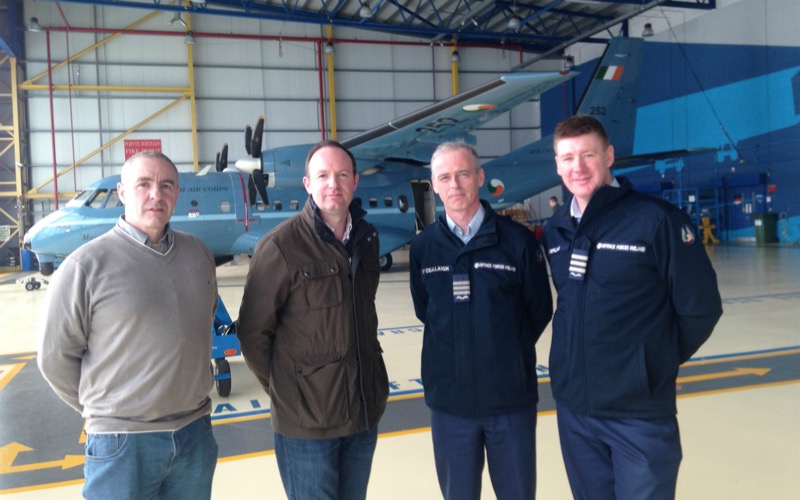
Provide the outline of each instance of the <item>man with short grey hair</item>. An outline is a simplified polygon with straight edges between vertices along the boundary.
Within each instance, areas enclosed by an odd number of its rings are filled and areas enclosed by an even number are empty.
[[[126,211],[111,231],[84,245],[68,256],[54,275],[47,294],[39,343],[38,366],[57,395],[86,419],[85,430],[87,434],[84,496],[89,499],[138,499],[145,498],[196,499],[209,498],[218,449],[211,429],[209,393],[213,386],[210,364],[212,326],[217,303],[217,286],[213,256],[197,237],[170,229],[169,220],[175,208],[179,190],[177,169],[170,159],[159,152],[141,152],[126,160],[117,189]]]
[[[413,240],[410,253],[410,286],[416,315],[425,324],[422,353],[422,380],[425,391],[425,400],[431,411],[431,426],[435,461],[441,492],[449,500],[476,499],[481,497],[481,480],[485,455],[496,498],[502,500],[535,499],[536,478],[535,428],[538,397],[535,344],[550,320],[552,312],[552,301],[543,254],[532,232],[523,226],[497,214],[478,194],[486,177],[474,149],[462,142],[447,142],[438,147],[431,160],[432,186],[444,205],[444,213]]]

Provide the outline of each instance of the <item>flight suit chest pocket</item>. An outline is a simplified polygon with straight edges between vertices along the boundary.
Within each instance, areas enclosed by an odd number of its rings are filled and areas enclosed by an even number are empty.
[[[305,294],[307,305],[310,309],[319,309],[332,307],[341,304],[343,299],[343,292],[342,285],[339,274],[339,268],[337,264],[328,264],[320,263],[314,265],[306,266],[301,270],[302,284]]]

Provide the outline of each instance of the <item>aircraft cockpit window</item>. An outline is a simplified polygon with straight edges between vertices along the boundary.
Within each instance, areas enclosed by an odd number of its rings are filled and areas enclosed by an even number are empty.
[[[224,200],[220,202],[220,211],[223,213],[230,213],[231,209],[231,206],[230,201]]]
[[[103,207],[105,199],[107,194],[107,190],[101,189],[103,190],[97,190],[86,205],[92,208],[98,209]]]
[[[123,205],[119,197],[118,193],[116,189],[112,189],[106,198],[106,201],[103,208],[108,209],[118,207]]]
[[[374,208],[376,208],[378,205],[378,201],[376,197],[370,197],[368,201],[369,203],[369,207]]]
[[[398,206],[402,214],[407,212],[409,207],[408,198],[404,195],[400,195],[398,198]]]
[[[392,207],[393,203],[393,199],[391,196],[388,196],[384,197],[384,205],[387,207]]]
[[[273,201],[273,206],[275,211],[281,211],[282,209],[282,201],[278,200],[274,200],[276,201]]]
[[[289,205],[291,210],[296,211],[299,209],[299,201],[297,200],[290,200]]]
[[[79,207],[84,205],[89,198],[93,194],[94,190],[83,190],[75,197],[67,203],[66,207]]]

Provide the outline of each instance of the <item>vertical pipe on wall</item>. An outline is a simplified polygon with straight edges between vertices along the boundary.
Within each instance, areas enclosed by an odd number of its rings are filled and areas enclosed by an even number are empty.
[[[193,58],[193,45],[186,43],[187,51],[187,59],[189,86],[189,93],[191,124],[192,146],[193,170],[196,173],[199,169],[198,148],[197,127],[196,98]],[[186,20],[186,26],[188,34],[192,32],[191,16],[187,11]]]
[[[58,192],[58,179],[55,136],[53,90],[51,65],[52,63],[51,56],[50,31],[47,29],[45,30],[46,36],[47,67],[49,101],[50,109],[51,143],[53,167],[53,189],[54,209],[59,210]]]
[[[324,88],[322,56],[323,52],[323,40],[319,39],[316,43],[317,47],[317,55],[319,87],[320,124],[321,140],[325,140],[326,136],[325,123],[325,109]]]
[[[332,52],[327,54],[327,71],[329,95],[329,105],[330,107],[329,118],[331,133],[331,139],[337,140],[336,100],[334,70],[334,53]],[[326,37],[329,41],[332,37],[332,26],[328,25],[326,28]]]
[[[452,95],[456,95],[459,93],[458,74],[458,61],[456,57],[458,51],[457,48],[456,42],[457,41],[453,40],[451,48],[451,71],[452,91]]]

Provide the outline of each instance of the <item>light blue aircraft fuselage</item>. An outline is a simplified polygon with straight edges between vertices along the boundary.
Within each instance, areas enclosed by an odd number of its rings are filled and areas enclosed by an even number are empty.
[[[359,178],[355,199],[368,212],[367,219],[379,229],[383,269],[391,267],[391,252],[409,242],[418,231],[434,221],[438,206],[431,187],[429,161],[437,145],[447,140],[460,139],[475,142],[469,132],[510,109],[573,77],[575,73],[513,73],[341,142],[356,156]],[[237,161],[237,168],[199,174],[180,173],[180,192],[171,223],[174,229],[195,234],[208,246],[220,264],[240,254],[252,254],[257,241],[280,222],[301,210],[308,196],[302,184],[306,156],[311,144],[252,152],[253,158]],[[81,245],[108,231],[124,211],[115,193],[119,176],[111,176],[95,182],[64,207],[36,223],[25,236],[26,247],[36,253],[42,274],[49,275],[61,260]],[[579,112],[593,115],[604,124],[615,147],[618,161],[631,154],[642,47],[642,39],[613,39],[599,65],[597,75],[612,74],[613,78],[595,77],[582,101]],[[480,195],[498,208],[504,208],[559,184],[550,136],[483,164],[487,178]],[[257,170],[263,175],[266,200],[252,186],[251,173]],[[610,66],[620,68],[612,73],[603,70]]]

